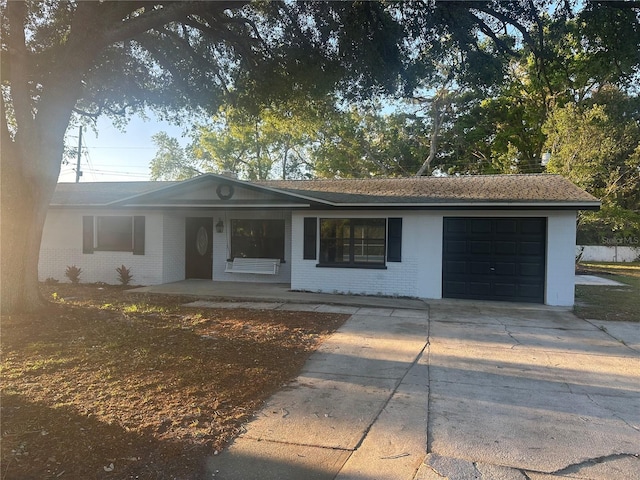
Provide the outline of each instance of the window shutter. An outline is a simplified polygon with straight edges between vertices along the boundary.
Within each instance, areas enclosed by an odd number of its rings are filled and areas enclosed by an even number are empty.
[[[82,233],[83,243],[83,254],[92,254],[94,251],[94,216],[83,216],[83,229]]]
[[[145,255],[145,216],[134,216],[133,219],[134,223],[133,234],[133,255]]]
[[[390,262],[401,262],[402,233],[402,218],[388,218],[388,226],[387,261]]]
[[[317,251],[317,217],[304,217],[304,232],[303,239],[304,243],[303,248],[303,259],[308,260],[315,260],[317,257],[316,251]]]

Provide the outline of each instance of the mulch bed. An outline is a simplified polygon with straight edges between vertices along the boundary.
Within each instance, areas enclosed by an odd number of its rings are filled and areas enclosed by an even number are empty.
[[[224,449],[266,399],[297,375],[309,355],[347,319],[347,315],[243,309],[198,309],[181,306],[188,298],[123,293],[122,287],[61,284],[42,286],[43,294],[53,302],[39,314],[7,316],[1,318],[2,349],[1,406],[1,479],[191,479],[212,478],[206,471],[206,459]]]

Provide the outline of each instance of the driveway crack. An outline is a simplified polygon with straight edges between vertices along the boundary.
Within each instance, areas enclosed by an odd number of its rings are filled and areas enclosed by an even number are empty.
[[[522,342],[521,342],[515,337],[506,324],[503,324],[504,332],[516,343],[509,348],[513,349],[519,346],[522,346]]]
[[[583,468],[592,466],[623,458],[633,458],[638,459],[639,455],[628,453],[618,453],[587,459],[552,472],[550,472],[550,475],[562,475],[574,473],[578,473]]]
[[[636,431],[640,432],[640,428],[628,422],[617,413],[617,412],[610,408],[601,404],[591,397],[590,393],[585,393],[586,397],[594,404],[599,407],[608,411],[616,418],[623,422],[627,426]]]

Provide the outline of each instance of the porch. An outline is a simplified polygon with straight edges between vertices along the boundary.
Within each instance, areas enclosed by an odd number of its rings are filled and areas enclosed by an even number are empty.
[[[236,301],[253,301],[281,303],[314,304],[345,305],[349,306],[415,309],[427,309],[427,304],[419,299],[356,295],[347,295],[292,291],[289,283],[222,282],[203,279],[188,279],[182,281],[158,285],[134,288],[126,291],[126,293],[145,293],[171,295],[182,295],[211,300]]]

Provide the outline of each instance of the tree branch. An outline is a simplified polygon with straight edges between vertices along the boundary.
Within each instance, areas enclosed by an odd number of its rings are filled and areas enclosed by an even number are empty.
[[[251,43],[251,39],[246,39],[235,34],[227,28],[215,29],[211,26],[200,23],[191,18],[187,18],[184,23],[189,26],[206,34],[217,41],[224,41],[241,51],[243,57],[247,60],[252,57],[252,53],[249,48],[247,48],[246,43]]]
[[[250,2],[247,0],[239,1],[199,1],[173,2],[168,4],[164,4],[162,8],[150,9],[139,15],[125,20],[120,27],[113,30],[103,38],[106,44],[110,44],[133,38],[143,33],[153,29],[157,29],[169,23],[181,21],[182,22],[190,15],[213,9],[216,11],[223,11],[229,9],[239,9]]]
[[[480,18],[471,12],[469,12],[472,17],[477,21],[481,31],[486,35],[491,38],[501,51],[513,57],[518,57],[518,54],[504,42],[504,40],[500,39],[494,31]]]
[[[138,43],[149,52],[160,65],[170,73],[176,83],[183,89],[187,90],[188,85],[183,80],[183,76],[179,73],[175,67],[175,65],[164,56],[158,47],[158,43],[153,41],[154,39],[147,34],[143,34],[136,37],[136,42]]]
[[[94,121],[98,119],[104,112],[117,116],[125,116],[127,112],[127,108],[133,105],[126,105],[119,110],[115,110],[103,103],[103,104],[98,106],[97,110],[94,112],[89,112],[76,107],[72,108],[74,112],[80,115],[91,119]]]
[[[28,60],[29,54],[26,47],[24,30],[27,10],[25,2],[17,2],[11,1],[7,2],[6,11],[9,22],[9,28],[8,49],[13,58],[11,64],[9,71],[10,85],[11,85],[10,92],[18,132],[28,129],[33,122],[33,114],[31,105],[30,90],[26,66]]]
[[[525,27],[513,19],[506,15],[495,10],[482,5],[482,3],[476,3],[472,2],[470,6],[471,9],[474,9],[486,14],[499,20],[505,24],[510,25],[517,29],[521,33],[523,40],[535,50],[535,43],[533,39]]]

